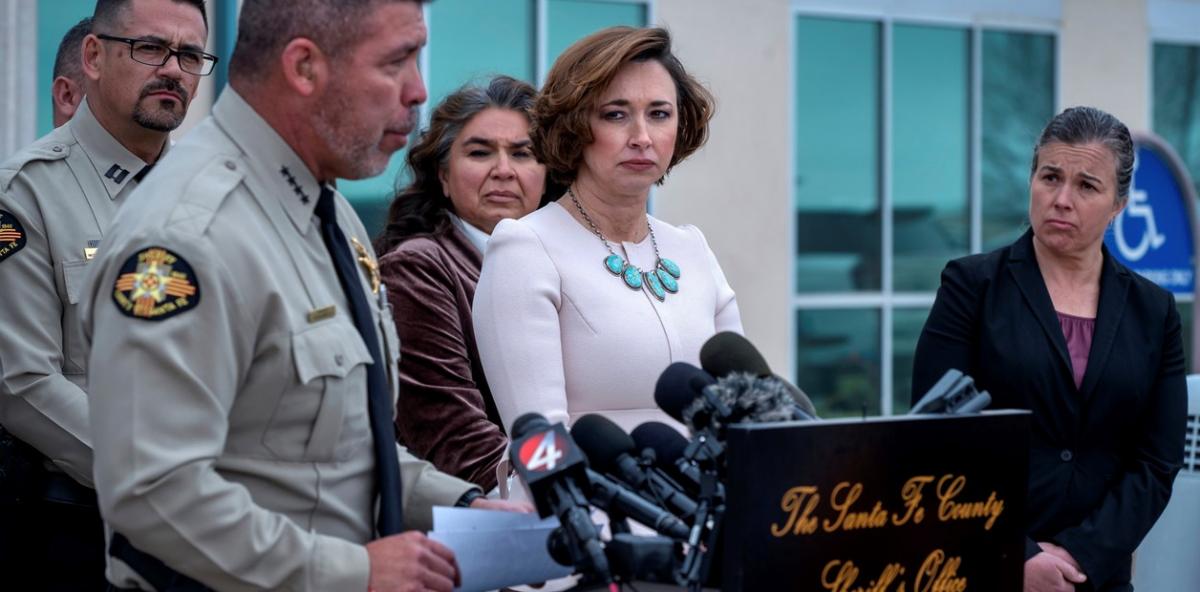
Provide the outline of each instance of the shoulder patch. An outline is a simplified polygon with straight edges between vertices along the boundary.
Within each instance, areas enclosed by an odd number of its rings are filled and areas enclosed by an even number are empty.
[[[8,211],[0,210],[0,262],[5,261],[9,257],[15,254],[25,246],[27,240],[23,226],[15,216]]]
[[[119,271],[113,290],[113,301],[122,314],[134,318],[156,321],[161,321],[183,313],[197,306],[201,296],[200,284],[191,266],[183,258],[163,247],[149,247],[138,252],[126,260]]]

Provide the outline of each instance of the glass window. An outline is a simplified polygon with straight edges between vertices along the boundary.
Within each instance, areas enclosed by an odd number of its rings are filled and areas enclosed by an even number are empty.
[[[982,227],[983,251],[989,251],[1013,242],[1027,228],[1028,186],[1033,146],[1043,127],[1055,115],[1055,40],[1048,34],[984,31],[982,50]]]
[[[439,0],[428,5],[428,25],[430,29],[428,88],[430,109],[451,92],[466,83],[482,81],[496,74],[504,74],[532,83],[534,79],[534,44],[536,19],[533,2],[529,0]]]
[[[94,12],[95,0],[43,0],[38,4],[37,17],[37,64],[38,68],[37,93],[37,136],[41,137],[53,130],[53,108],[51,96],[51,87],[53,80],[53,71],[58,48],[67,31],[85,17],[90,17]]]
[[[894,258],[893,287],[895,291],[936,291],[941,270],[948,260],[967,254],[969,247],[969,131],[970,46],[968,30],[937,27],[897,25],[893,28],[892,155],[892,182]]]
[[[797,312],[797,383],[811,398],[819,415],[824,418],[844,417],[880,414],[880,388],[880,315],[877,309],[855,309],[851,310],[802,310]]]
[[[919,309],[895,309],[892,316],[893,352],[893,414],[905,414],[911,408],[912,372],[916,345],[930,310],[928,307]]]
[[[1156,43],[1153,50],[1153,130],[1173,147],[1188,170],[1198,194],[1200,196],[1200,46],[1196,46]]]
[[[796,290],[802,293],[881,289],[880,256],[881,236],[879,182],[880,158],[880,24],[872,22],[797,17],[795,31],[795,90],[796,102],[795,199],[797,231]]]
[[[615,25],[645,26],[647,21],[645,4],[628,2],[595,0],[548,0],[548,25],[546,65],[547,71],[564,49],[578,40],[601,29]]]

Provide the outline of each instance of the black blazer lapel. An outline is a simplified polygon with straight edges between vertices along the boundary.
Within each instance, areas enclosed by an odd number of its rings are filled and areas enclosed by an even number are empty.
[[[1047,337],[1054,346],[1063,370],[1070,379],[1068,382],[1073,386],[1074,382],[1071,363],[1064,336],[1043,278],[1037,263],[1032,244],[1033,234],[1029,229],[1011,248],[1008,264],[1008,269],[1019,289],[1029,310],[1037,320]]]
[[[1102,247],[1104,260],[1100,282],[1100,292],[1092,343],[1088,358],[1088,364],[1080,390],[1085,400],[1091,396],[1115,340],[1125,309],[1125,304],[1131,282],[1130,272],[1115,262],[1106,247]]]

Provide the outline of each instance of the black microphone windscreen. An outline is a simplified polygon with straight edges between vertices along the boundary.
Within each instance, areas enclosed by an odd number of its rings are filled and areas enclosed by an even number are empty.
[[[616,424],[605,417],[593,414],[581,416],[570,429],[572,437],[588,458],[590,464],[603,472],[614,473],[617,457],[624,453],[633,453],[635,446],[633,439]]]
[[[743,336],[734,332],[724,331],[716,334],[703,345],[700,352],[701,367],[710,374],[718,378],[725,376],[733,372],[746,372],[760,376],[772,375],[772,371],[761,353]]]
[[[657,381],[654,394],[657,405],[670,416],[677,420],[682,420],[682,412],[700,393],[704,387],[715,382],[713,377],[699,368],[684,362],[674,362],[665,369]]]
[[[792,420],[794,416],[792,405],[793,400],[784,382],[772,376],[760,377],[746,372],[734,372],[717,380],[715,384],[705,388],[718,400],[729,408],[731,413],[727,421],[715,416],[708,417],[711,426],[718,431],[724,428],[726,424],[743,422],[750,423],[769,423]],[[706,413],[709,403],[703,398],[699,398],[683,410],[684,423],[689,424],[696,415]]]
[[[682,457],[689,441],[672,427],[660,422],[646,422],[636,427],[631,434],[636,450],[651,449],[655,452],[656,464],[661,467],[672,467],[678,459]]]
[[[522,415],[515,420],[511,426],[510,433],[513,440],[519,439],[537,430],[549,428],[550,424],[544,416],[535,412],[531,412]]]

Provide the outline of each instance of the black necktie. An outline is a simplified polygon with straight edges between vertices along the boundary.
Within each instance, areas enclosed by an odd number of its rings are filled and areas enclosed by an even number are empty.
[[[368,405],[375,455],[376,486],[379,499],[377,530],[380,537],[402,532],[402,487],[393,422],[392,399],[384,368],[386,361],[381,353],[372,311],[361,285],[353,254],[344,235],[337,222],[334,194],[330,188],[323,187],[314,212],[321,221],[321,233],[326,246],[333,260],[339,280],[349,303],[355,324],[375,363],[368,366]]]

